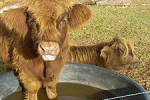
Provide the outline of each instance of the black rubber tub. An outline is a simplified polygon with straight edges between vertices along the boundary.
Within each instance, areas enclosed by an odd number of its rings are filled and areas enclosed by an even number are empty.
[[[139,93],[142,92],[147,92],[141,86],[134,81],[129,78],[125,76],[110,70],[92,65],[82,64],[69,63],[65,65],[65,69],[64,70],[61,74],[59,81],[59,83],[65,83],[78,84],[88,86],[95,88],[100,89],[100,91],[104,93],[108,91],[114,95],[113,97]],[[14,93],[21,91],[22,89],[19,84],[19,82],[17,78],[17,76],[15,76],[13,71],[0,75],[0,99],[3,99]],[[148,93],[144,93],[146,94],[143,94],[121,98],[121,100],[150,100],[150,97]],[[80,99],[71,99],[74,100],[80,100]],[[84,100],[82,98],[81,100]],[[110,100],[112,99],[107,99]]]

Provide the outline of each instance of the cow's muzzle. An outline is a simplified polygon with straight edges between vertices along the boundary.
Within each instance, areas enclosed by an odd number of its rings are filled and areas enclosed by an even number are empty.
[[[54,61],[59,53],[60,51],[59,44],[56,42],[40,42],[38,45],[38,52],[41,56],[44,61]]]

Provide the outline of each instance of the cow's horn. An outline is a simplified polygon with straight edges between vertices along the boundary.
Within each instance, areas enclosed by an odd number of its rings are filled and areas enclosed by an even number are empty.
[[[120,32],[116,34],[116,37],[119,37],[120,36]]]

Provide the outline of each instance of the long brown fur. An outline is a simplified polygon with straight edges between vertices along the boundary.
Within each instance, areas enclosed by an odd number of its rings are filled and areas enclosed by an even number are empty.
[[[137,58],[135,56],[134,52],[134,48],[132,44],[123,38],[122,38],[118,36],[111,41],[109,42],[103,42],[95,45],[87,46],[71,46],[69,51],[68,54],[67,62],[81,63],[94,65],[107,68],[110,69],[117,70],[129,67],[136,67],[136,66],[138,62]]]
[[[69,49],[69,37],[67,33],[68,23],[71,25],[75,25],[77,21],[76,27],[80,27],[90,18],[91,14],[79,13],[83,11],[85,12],[90,11],[88,8],[82,5],[73,5],[73,0],[3,0],[3,5],[0,5],[0,8],[15,3],[20,3],[21,8],[14,9],[5,11],[0,14],[0,58],[9,66],[17,71],[19,75],[19,78],[25,89],[25,96],[26,100],[37,100],[37,92],[42,86],[46,88],[48,98],[52,99],[57,96],[56,89],[56,85],[58,81],[60,73],[64,66],[66,60],[66,56]],[[47,61],[43,60],[42,55],[47,52],[48,54],[52,53],[57,56],[54,61]],[[70,11],[77,12],[72,9],[76,9],[78,6],[78,17],[85,21],[81,22],[78,22],[77,17],[73,19],[70,15],[69,17]],[[44,48],[48,48],[50,50],[46,52]],[[73,22],[68,19],[77,20]],[[50,47],[53,48],[51,51]],[[73,26],[70,27],[74,28]]]

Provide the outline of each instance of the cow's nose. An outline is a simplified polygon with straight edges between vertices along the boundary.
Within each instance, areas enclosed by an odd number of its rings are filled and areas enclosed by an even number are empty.
[[[48,54],[55,55],[55,54],[59,48],[56,46],[44,46],[40,45],[40,49],[42,50],[43,54]]]
[[[38,52],[41,56],[44,61],[54,61],[59,53],[60,52],[60,48],[58,43],[56,42],[40,42],[38,45]]]

